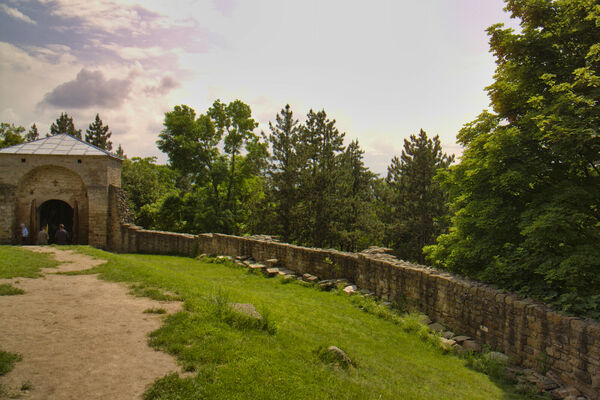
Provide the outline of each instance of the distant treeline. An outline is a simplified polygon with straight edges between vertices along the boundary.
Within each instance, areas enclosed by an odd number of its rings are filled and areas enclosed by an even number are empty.
[[[432,243],[437,235],[445,231],[448,221],[445,194],[433,179],[439,169],[447,169],[454,158],[444,155],[438,137],[428,138],[424,131],[406,141],[402,157],[393,159],[386,179],[379,178],[364,165],[363,153],[357,140],[344,145],[344,136],[324,111],[309,111],[303,124],[299,122],[288,104],[277,114],[268,134],[257,135],[253,132],[257,125],[249,106],[238,100],[225,104],[218,100],[203,114],[199,115],[187,105],[177,106],[165,116],[165,129],[161,132],[158,147],[169,156],[169,166],[156,165],[154,158],[133,158],[124,162],[123,185],[130,194],[131,206],[138,224],[147,228],[193,233],[214,232],[237,234],[267,233],[280,236],[283,241],[304,245],[354,251],[373,245],[391,245],[401,257],[423,262],[422,246]]]
[[[50,127],[50,132],[46,133],[46,138],[58,134],[68,134],[79,139],[83,139],[87,142],[107,151],[112,151],[112,143],[110,140],[112,133],[106,124],[105,126],[97,113],[95,119],[86,130],[85,139],[82,135],[81,129],[76,129],[72,118],[66,113],[62,113]],[[33,123],[29,130],[25,133],[25,128],[11,123],[3,122],[0,125],[0,148],[11,146],[40,139],[39,132],[36,123]],[[120,144],[114,154],[123,157],[124,153]]]

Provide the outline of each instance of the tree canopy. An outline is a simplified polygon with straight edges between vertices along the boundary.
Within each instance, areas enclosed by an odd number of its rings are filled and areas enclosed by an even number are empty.
[[[50,135],[54,135],[61,134],[65,133],[77,138],[82,139],[82,134],[81,129],[75,129],[74,123],[72,118],[66,113],[61,113],[57,120],[51,124],[50,129]]]
[[[25,128],[21,126],[15,126],[14,124],[2,122],[0,125],[0,148],[12,146],[18,144],[25,142],[22,134],[25,130]]]
[[[105,150],[110,151],[112,150],[112,142],[109,140],[112,134],[109,130],[108,125],[104,125],[98,114],[97,113],[94,122],[89,125],[88,129],[86,129],[85,141]]]
[[[385,216],[386,226],[386,244],[394,249],[395,253],[401,258],[421,263],[425,260],[422,250],[425,245],[432,244],[438,235],[446,231],[448,210],[446,204],[447,197],[445,192],[434,178],[437,172],[447,170],[455,157],[444,154],[438,136],[429,139],[425,131],[421,130],[418,136],[412,134],[409,139],[404,139],[404,148],[400,157],[394,157],[389,167],[386,180],[389,186],[389,195],[387,199],[387,211]]]
[[[487,88],[495,112],[484,112],[460,131],[457,139],[465,148],[461,162],[441,179],[451,195],[451,207],[454,213],[450,233],[439,236],[437,244],[427,249],[430,259],[440,265],[551,301],[565,310],[600,316],[600,182],[600,52],[600,8],[595,0],[561,1],[539,1],[507,0],[507,10],[521,20],[521,33],[498,24],[489,28],[491,51],[495,55],[497,66],[494,83]]]

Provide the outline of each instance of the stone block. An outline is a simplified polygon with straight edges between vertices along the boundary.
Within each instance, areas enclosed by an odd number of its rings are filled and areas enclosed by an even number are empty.
[[[265,261],[265,265],[268,267],[275,267],[279,265],[279,260],[277,259],[271,258],[273,259],[268,259]]]
[[[466,341],[472,339],[471,337],[462,335],[461,335],[451,338],[454,340],[459,344],[461,344]]]
[[[467,351],[477,352],[481,351],[481,347],[478,343],[473,340],[465,340],[462,344],[463,348]]]
[[[350,294],[354,294],[357,290],[357,286],[355,285],[347,285],[343,290],[345,293]]]

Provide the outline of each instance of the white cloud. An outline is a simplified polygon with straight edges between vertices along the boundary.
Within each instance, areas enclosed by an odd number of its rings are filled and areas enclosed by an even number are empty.
[[[97,46],[107,49],[115,53],[124,60],[129,61],[137,61],[155,57],[159,57],[175,53],[173,49],[165,49],[159,46],[145,47],[122,46],[115,43],[109,43],[105,44],[96,40]]]
[[[0,4],[0,10],[1,10],[5,13],[11,17],[29,24],[35,25],[38,23],[32,19],[18,10],[18,9],[10,7],[5,4]]]
[[[125,30],[132,33],[139,32],[143,32],[147,27],[147,21],[145,21],[144,9],[136,5],[129,5],[112,0],[39,0],[43,3],[52,5],[52,15],[64,18],[76,18],[81,20],[85,27],[99,29],[103,31],[110,32],[121,30]],[[155,21],[158,25],[161,21]],[[158,14],[154,17],[158,18]]]
[[[123,79],[106,79],[102,71],[93,71],[83,68],[77,75],[75,79],[61,84],[56,87],[45,95],[42,104],[50,105],[58,108],[87,109],[93,107],[108,108],[113,109],[119,107],[127,98],[131,90],[133,77],[131,75]]]

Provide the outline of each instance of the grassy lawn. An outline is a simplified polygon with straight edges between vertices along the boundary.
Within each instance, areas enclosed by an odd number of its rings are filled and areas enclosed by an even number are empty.
[[[10,246],[0,246],[0,278],[10,278],[17,277],[36,278],[41,276],[40,271],[43,268],[49,268],[54,267],[59,264],[49,254],[35,253],[18,247]]]
[[[185,302],[185,311],[166,317],[163,326],[149,336],[151,345],[176,356],[186,371],[193,373],[185,379],[173,374],[158,380],[146,393],[145,399],[397,399],[517,399],[525,397],[516,393],[513,387],[492,381],[490,377],[467,367],[467,361],[443,351],[419,334],[401,328],[399,324],[363,311],[349,297],[338,292],[324,292],[294,283],[285,284],[279,279],[267,279],[238,267],[202,262],[191,258],[126,254],[117,255],[86,247],[77,247],[78,251],[109,261],[87,273],[101,272],[101,279],[134,283],[133,292],[159,298],[166,294],[182,298]],[[319,350],[331,345],[342,348],[354,362],[354,366],[343,368],[327,362]],[[253,324],[231,311],[227,303],[253,303],[265,318],[260,324]]]

